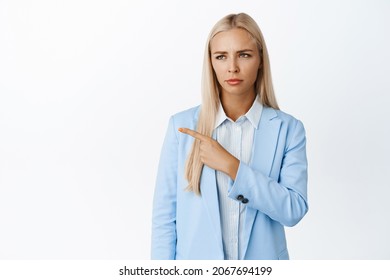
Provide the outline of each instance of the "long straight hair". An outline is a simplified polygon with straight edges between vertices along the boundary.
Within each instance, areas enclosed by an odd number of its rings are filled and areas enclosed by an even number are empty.
[[[248,15],[243,12],[238,14],[230,14],[218,21],[212,29],[208,37],[204,54],[204,58],[201,89],[202,93],[202,101],[196,130],[202,134],[211,137],[214,129],[215,121],[217,112],[220,105],[220,92],[218,82],[212,66],[210,50],[210,42],[216,34],[236,28],[244,29],[251,35],[256,42],[257,48],[259,52],[261,64],[255,84],[255,91],[259,98],[260,102],[265,106],[279,109],[274,93],[272,82],[269,58],[265,42],[262,34],[256,22]],[[200,196],[200,182],[203,165],[200,158],[200,141],[195,139],[191,150],[186,162],[185,171],[185,177],[189,183],[186,190],[191,191]]]

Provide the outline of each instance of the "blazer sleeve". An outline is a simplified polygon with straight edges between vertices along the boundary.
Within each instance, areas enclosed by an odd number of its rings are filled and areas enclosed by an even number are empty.
[[[156,182],[153,203],[152,226],[151,259],[161,259],[163,260],[175,259],[176,245],[176,200],[178,156],[178,141],[173,117],[171,117],[169,123],[167,132],[164,140],[160,158]]]
[[[299,222],[308,211],[307,196],[307,171],[306,142],[305,131],[302,123],[297,120],[290,143],[287,143],[284,149],[284,153],[278,180],[276,180],[257,170],[255,170],[241,161],[239,167],[235,180],[229,192],[228,196],[233,199],[242,201],[246,198],[246,206],[256,209],[267,215],[272,219],[286,226],[293,226]]]

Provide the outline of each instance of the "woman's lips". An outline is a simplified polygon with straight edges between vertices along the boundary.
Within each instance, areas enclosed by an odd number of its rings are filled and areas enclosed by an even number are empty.
[[[239,79],[230,79],[225,81],[230,85],[237,85],[241,83],[243,81]]]

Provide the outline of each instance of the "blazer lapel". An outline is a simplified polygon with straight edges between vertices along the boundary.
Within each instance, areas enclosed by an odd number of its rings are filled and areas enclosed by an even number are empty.
[[[202,172],[201,179],[201,195],[205,206],[209,215],[209,217],[213,226],[214,231],[216,239],[218,243],[222,253],[223,253],[222,237],[221,230],[220,214],[219,209],[218,195],[217,191],[215,170],[210,168],[205,165]]]
[[[259,171],[268,176],[270,174],[273,162],[281,124],[281,120],[278,118],[274,109],[267,107],[263,107],[263,110],[258,128],[255,131],[252,150],[252,156],[250,166],[255,170]],[[242,256],[245,256],[252,228],[257,212],[258,210],[248,207],[246,209],[246,215],[244,229],[244,251]]]

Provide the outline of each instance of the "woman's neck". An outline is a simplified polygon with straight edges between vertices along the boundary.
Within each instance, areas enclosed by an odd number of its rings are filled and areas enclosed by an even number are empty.
[[[221,94],[220,99],[225,113],[228,117],[234,121],[235,121],[241,116],[246,114],[249,110],[253,104],[254,101],[256,97],[256,95],[253,91],[253,94],[249,94],[244,96],[240,96],[228,94]]]

